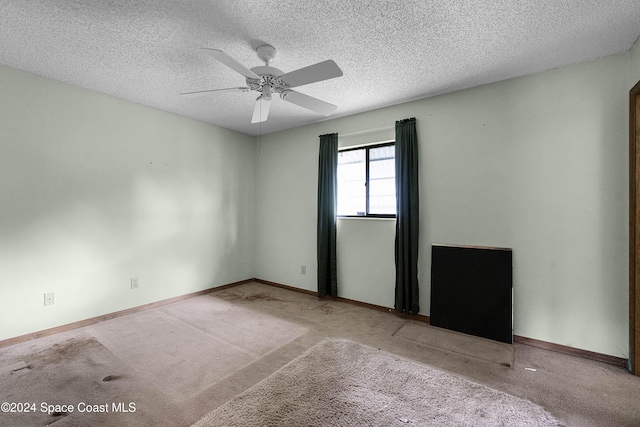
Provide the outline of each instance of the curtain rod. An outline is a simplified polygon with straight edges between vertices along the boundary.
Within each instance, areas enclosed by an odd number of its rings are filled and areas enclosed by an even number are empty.
[[[364,134],[377,132],[387,130],[395,129],[395,126],[385,126],[387,127],[383,127],[372,129],[360,131],[351,132],[347,133],[339,133],[338,136],[339,138],[352,136]]]

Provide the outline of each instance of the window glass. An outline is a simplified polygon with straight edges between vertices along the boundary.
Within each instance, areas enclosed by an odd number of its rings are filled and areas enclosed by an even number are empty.
[[[338,215],[365,215],[366,209],[366,150],[350,150],[340,152],[338,158],[338,168],[337,172],[338,186],[338,198],[337,209]]]
[[[395,146],[382,146],[384,147],[372,148],[369,152],[369,214],[396,214],[395,183]]]
[[[347,149],[339,152],[338,161],[338,197],[337,210],[339,216],[395,216],[396,211],[395,188],[395,147],[393,143],[354,149]]]

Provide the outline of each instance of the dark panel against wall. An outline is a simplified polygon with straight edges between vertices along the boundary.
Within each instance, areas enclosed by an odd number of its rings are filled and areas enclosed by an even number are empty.
[[[513,343],[512,288],[512,249],[466,246],[432,245],[431,300],[430,323],[435,326],[507,343]]]

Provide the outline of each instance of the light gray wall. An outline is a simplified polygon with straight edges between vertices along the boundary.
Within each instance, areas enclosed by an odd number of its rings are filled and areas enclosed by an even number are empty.
[[[254,157],[252,137],[0,66],[0,246],[0,340],[220,285],[253,277]],[[55,292],[55,305],[45,307],[43,301],[45,292]],[[139,290],[130,290],[131,277],[139,277]]]
[[[627,106],[630,54],[625,54],[352,116],[331,120],[264,136],[256,142],[256,275],[260,278],[310,290],[316,288],[316,211],[318,135],[334,132],[361,135],[372,129],[392,127],[396,120],[416,116],[420,146],[421,230],[419,271],[421,313],[429,315],[430,249],[433,243],[484,245],[514,248],[515,334],[620,357],[628,356],[628,268],[627,239],[628,203]],[[390,307],[394,306],[393,221],[338,219],[338,271],[340,296]],[[307,275],[300,274],[300,265],[308,265]]]
[[[0,246],[0,340],[11,337],[255,276],[312,291],[316,286],[316,210],[318,134],[340,132],[342,146],[385,139],[396,120],[416,116],[421,147],[421,194],[422,222],[420,272],[422,313],[429,314],[430,247],[434,242],[504,246],[514,248],[515,334],[622,357],[628,355],[627,270],[628,167],[627,162],[627,89],[640,78],[640,48],[637,42],[630,53],[450,94],[254,138],[6,68],[0,67]],[[338,220],[339,282],[341,296],[392,308],[394,220],[343,220]],[[55,305],[43,307],[43,293],[55,291]],[[140,278],[140,290],[129,290],[130,277]]]

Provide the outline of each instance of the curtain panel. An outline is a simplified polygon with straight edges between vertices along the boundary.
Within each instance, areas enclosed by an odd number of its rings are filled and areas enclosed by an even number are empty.
[[[395,309],[400,312],[418,314],[419,310],[418,267],[419,205],[418,176],[418,145],[415,118],[396,121],[395,128],[396,135],[395,150],[396,199],[396,227],[395,250],[396,276],[395,301]]]
[[[318,178],[317,228],[317,264],[318,296],[322,297],[326,295],[337,296],[336,234],[337,198],[338,133],[320,135]]]

